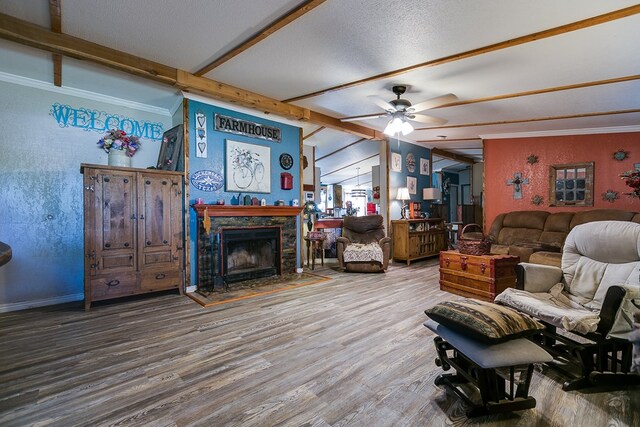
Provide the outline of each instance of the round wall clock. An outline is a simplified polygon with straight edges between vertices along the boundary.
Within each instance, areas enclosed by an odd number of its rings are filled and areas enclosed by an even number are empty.
[[[293,159],[291,155],[287,153],[284,153],[280,155],[279,160],[280,165],[283,169],[288,170],[293,166]]]

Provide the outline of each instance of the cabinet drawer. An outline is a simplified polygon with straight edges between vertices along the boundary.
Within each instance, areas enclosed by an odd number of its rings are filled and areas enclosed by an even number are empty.
[[[143,291],[149,291],[165,289],[178,288],[180,287],[182,280],[182,275],[180,271],[174,271],[164,271],[146,272],[142,273],[140,286]]]
[[[136,274],[114,274],[100,277],[91,280],[90,284],[91,300],[99,300],[122,296],[131,295],[135,294],[139,292],[139,288],[137,284],[137,278]]]

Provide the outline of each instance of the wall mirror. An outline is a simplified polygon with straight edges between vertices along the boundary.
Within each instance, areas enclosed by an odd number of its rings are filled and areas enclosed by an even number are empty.
[[[551,165],[549,171],[549,200],[550,206],[593,206],[593,190],[594,162],[580,163]]]

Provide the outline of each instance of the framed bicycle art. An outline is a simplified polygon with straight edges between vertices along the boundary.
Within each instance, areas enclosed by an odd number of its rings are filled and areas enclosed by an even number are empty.
[[[226,191],[231,192],[235,191],[240,192],[267,193],[271,193],[270,178],[270,147],[233,141],[226,139]]]

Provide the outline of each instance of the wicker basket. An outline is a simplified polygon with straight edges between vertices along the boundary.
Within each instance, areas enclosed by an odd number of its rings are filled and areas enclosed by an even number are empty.
[[[460,253],[470,255],[485,255],[490,253],[491,246],[492,242],[490,237],[482,233],[482,239],[472,239],[468,238],[460,237],[457,242],[457,248]],[[475,226],[482,230],[481,226],[477,224],[466,224],[461,231],[461,235],[464,236],[464,233],[467,227],[471,226]]]

